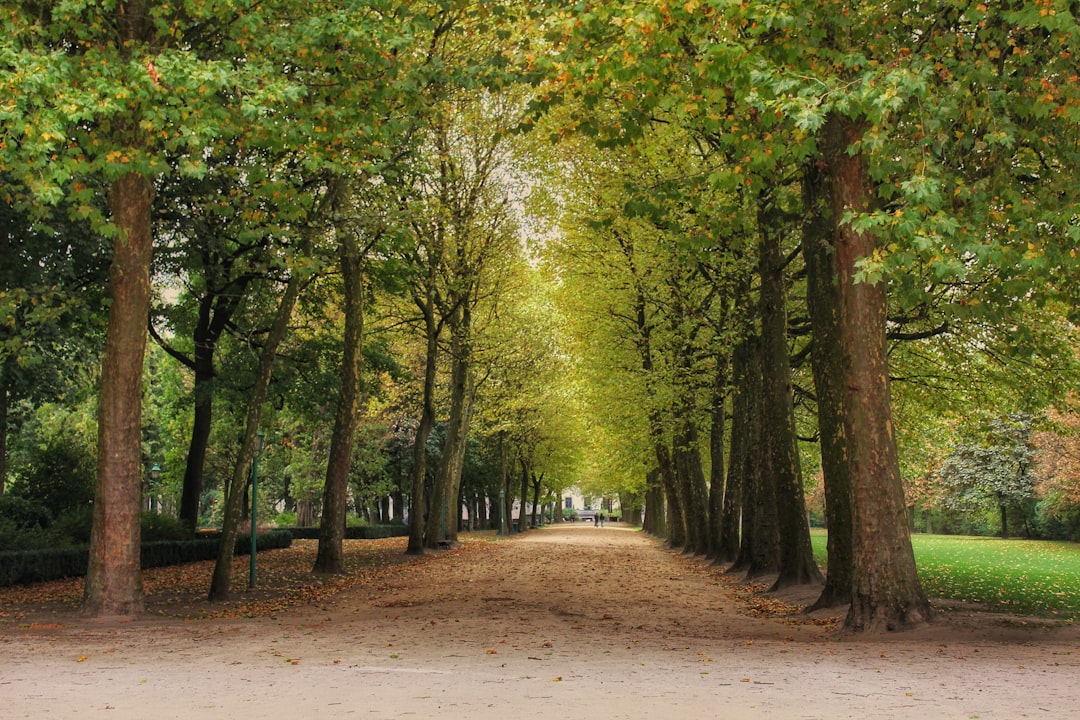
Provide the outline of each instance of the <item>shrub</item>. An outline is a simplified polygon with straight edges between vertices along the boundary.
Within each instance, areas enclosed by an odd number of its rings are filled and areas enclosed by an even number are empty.
[[[41,528],[49,527],[52,520],[52,514],[44,504],[31,499],[14,495],[6,494],[0,496],[0,521],[7,521],[16,529],[28,530],[36,527]]]
[[[170,515],[147,512],[141,514],[141,539],[145,542],[168,540],[181,540],[190,538],[191,533],[178,519]]]

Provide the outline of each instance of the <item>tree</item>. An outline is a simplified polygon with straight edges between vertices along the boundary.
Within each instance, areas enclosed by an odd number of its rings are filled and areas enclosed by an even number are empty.
[[[1000,533],[1003,540],[1009,537],[1008,509],[1022,507],[1024,503],[1034,497],[1036,486],[1034,467],[1035,449],[1032,442],[1033,428],[1033,416],[1021,413],[1005,418],[994,418],[989,422],[982,439],[971,440],[957,445],[936,473],[943,484],[945,505],[951,509],[962,511],[971,511],[992,503],[1000,514]]]

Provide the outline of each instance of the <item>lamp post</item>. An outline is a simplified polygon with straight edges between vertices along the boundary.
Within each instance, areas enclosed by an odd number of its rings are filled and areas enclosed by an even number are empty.
[[[153,512],[157,512],[157,491],[162,471],[160,465],[154,464],[150,471],[150,480],[149,495],[150,505],[149,510]]]
[[[250,520],[250,549],[248,590],[255,589],[256,583],[257,530],[256,512],[257,500],[258,459],[262,448],[264,434],[263,429],[258,429],[253,457],[252,472],[251,503]]]

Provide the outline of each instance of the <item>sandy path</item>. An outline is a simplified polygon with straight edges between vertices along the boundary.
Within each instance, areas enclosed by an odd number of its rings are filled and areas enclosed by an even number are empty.
[[[196,718],[257,717],[261,719],[454,717],[487,718],[561,716],[601,718],[887,718],[951,719],[1080,718],[1080,637],[1073,627],[1051,631],[942,623],[918,633],[871,639],[840,638],[833,627],[741,615],[728,584],[698,561],[671,553],[642,535],[623,528],[564,527],[536,531],[508,542],[476,543],[416,565],[405,564],[381,571],[376,582],[338,594],[321,607],[308,607],[254,620],[185,622],[166,620],[64,623],[61,627],[0,625],[0,717],[13,718]]]

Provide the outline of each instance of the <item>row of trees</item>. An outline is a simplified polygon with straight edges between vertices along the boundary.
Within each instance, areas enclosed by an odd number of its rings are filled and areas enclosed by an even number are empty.
[[[340,3],[317,14],[292,2],[183,4],[77,2],[54,7],[22,2],[5,14],[3,172],[9,241],[25,247],[28,268],[52,259],[65,244],[69,263],[91,250],[108,259],[107,302],[98,402],[97,482],[85,605],[90,613],[138,612],[142,602],[138,566],[138,519],[148,461],[143,452],[143,375],[147,332],[190,373],[194,418],[184,459],[180,520],[195,529],[214,433],[223,433],[214,405],[224,393],[236,419],[223,483],[223,549],[235,539],[260,428],[271,408],[307,435],[304,415],[334,417],[324,443],[326,463],[317,571],[340,572],[348,485],[363,401],[410,371],[422,378],[409,473],[410,553],[454,539],[461,475],[479,386],[505,399],[485,422],[502,451],[502,485],[509,486],[512,461],[530,485],[542,474],[542,436],[529,414],[557,399],[534,368],[551,343],[531,340],[540,325],[517,221],[523,191],[510,163],[522,101],[513,88],[521,74],[514,54],[530,41],[517,35],[531,8],[479,3]],[[438,469],[427,472],[427,448],[444,370],[448,388],[448,413]],[[5,368],[28,368],[22,348],[47,346],[35,323],[14,323]],[[231,557],[222,550],[209,593],[218,599],[230,593]],[[66,293],[77,294],[70,269],[50,278]],[[5,375],[5,402],[21,387],[14,373]],[[365,337],[370,321],[379,323],[375,343]],[[88,316],[103,318],[101,305],[87,304]],[[105,243],[84,242],[69,226]],[[35,228],[32,244],[21,236]]]
[[[550,255],[573,315],[589,318],[577,330],[595,404],[654,498],[666,499],[667,518],[648,517],[647,528],[665,529],[672,544],[711,555],[750,575],[776,573],[776,586],[817,582],[805,518],[799,436],[818,441],[829,536],[828,574],[819,605],[849,604],[848,627],[897,629],[925,621],[931,613],[912,556],[897,427],[902,427],[910,479],[936,467],[915,462],[960,416],[991,401],[1002,416],[1061,400],[1075,367],[1075,260],[1080,231],[1075,193],[1067,190],[1077,158],[1080,111],[1073,54],[1080,39],[1075,3],[797,3],[691,4],[609,3],[568,18],[551,64],[562,73],[540,104],[574,109],[561,118],[595,140],[560,168],[574,224]],[[958,479],[961,446],[937,476],[971,488],[971,479]],[[1024,463],[1010,462],[1011,481],[1024,483]],[[981,488],[991,467],[978,463]]]
[[[382,428],[408,428],[405,494],[410,505],[409,553],[454,542],[470,438],[484,438],[489,471],[506,502],[590,478],[622,482],[625,506],[645,496],[645,529],[750,574],[776,573],[778,586],[822,582],[810,549],[804,488],[806,455],[823,472],[830,557],[821,604],[847,604],[853,629],[904,628],[930,617],[911,554],[904,462],[933,456],[918,442],[992,394],[1004,408],[1044,408],[1072,367],[1078,221],[1070,175],[1077,162],[1080,103],[1072,58],[1080,36],[1070,3],[1042,0],[992,8],[968,3],[657,3],[338,2],[318,13],[287,0],[187,4],[85,1],[55,6],[18,2],[4,18],[1,162],[7,242],[19,249],[2,298],[12,309],[4,346],[4,406],[48,387],[20,379],[80,348],[102,351],[92,549],[85,604],[91,613],[127,613],[139,609],[138,514],[151,447],[184,444],[180,519],[195,528],[209,463],[218,463],[224,499],[222,548],[232,547],[261,426],[282,446],[309,447],[323,469],[318,571],[340,572],[349,483],[374,455],[355,443]],[[147,412],[167,416],[141,386],[148,333],[188,374],[163,394],[191,400],[194,423],[163,422],[146,438]],[[229,594],[231,559],[222,551],[210,596]],[[52,337],[73,316],[84,332]],[[442,447],[428,452],[436,426]]]

